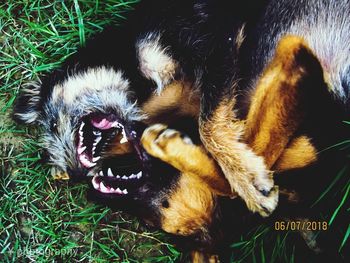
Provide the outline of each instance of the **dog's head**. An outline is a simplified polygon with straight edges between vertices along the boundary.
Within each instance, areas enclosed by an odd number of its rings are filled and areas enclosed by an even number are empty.
[[[104,155],[107,145],[113,145],[116,154],[119,152],[123,154],[136,151],[140,159],[143,159],[137,140],[138,122],[143,118],[135,99],[130,91],[129,82],[123,76],[122,72],[106,67],[95,67],[69,74],[56,81],[59,76],[56,72],[48,77],[43,79],[41,83],[37,83],[25,89],[18,100],[15,115],[19,120],[28,124],[38,123],[44,130],[44,144],[49,154],[50,162],[62,171],[67,172],[71,175],[85,175],[89,169],[95,166]],[[137,164],[137,160],[129,160],[124,164],[123,162],[125,158],[121,158],[121,165],[125,166]],[[139,176],[141,166],[129,171]]]

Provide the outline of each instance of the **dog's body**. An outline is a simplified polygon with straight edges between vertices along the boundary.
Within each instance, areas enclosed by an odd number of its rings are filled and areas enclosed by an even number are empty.
[[[160,165],[145,152],[139,141],[145,125],[161,122],[176,126],[184,117],[198,120],[201,141],[220,166],[230,186],[231,193],[236,192],[243,198],[250,210],[259,212],[263,216],[268,215],[276,208],[278,193],[269,170],[276,165],[289,166],[286,162],[279,163],[282,155],[289,146],[293,146],[292,139],[310,132],[314,144],[321,148],[327,146],[342,135],[341,131],[335,136],[324,136],[332,126],[345,115],[349,98],[350,70],[350,4],[348,0],[329,1],[281,0],[261,1],[244,1],[244,5],[232,7],[231,1],[158,0],[141,2],[123,26],[106,30],[74,55],[59,69],[42,79],[41,83],[28,88],[18,100],[15,117],[26,123],[40,122],[45,128],[46,146],[52,163],[62,171],[74,175],[94,174],[93,186],[101,195],[118,196],[140,205],[149,207],[150,218],[158,218],[157,207],[167,206],[165,201],[172,191],[177,172],[167,165]],[[303,92],[285,93],[284,88],[297,88]],[[276,96],[265,100],[270,88]],[[163,178],[152,175],[158,173],[171,175]],[[244,124],[241,119],[255,120]],[[274,111],[270,112],[270,104],[274,104]],[[314,123],[325,123],[314,128]],[[174,85],[170,91],[164,87]],[[320,127],[329,129],[317,132]],[[301,163],[299,158],[294,163]]]

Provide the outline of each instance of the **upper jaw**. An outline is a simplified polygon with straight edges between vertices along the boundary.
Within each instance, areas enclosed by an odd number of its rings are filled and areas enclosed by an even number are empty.
[[[77,158],[83,168],[89,169],[97,165],[97,163],[100,159],[106,146],[111,139],[115,137],[120,137],[119,143],[123,144],[128,142],[128,137],[126,133],[126,130],[123,124],[114,114],[109,114],[95,113],[83,117],[80,122],[76,134],[76,150]]]

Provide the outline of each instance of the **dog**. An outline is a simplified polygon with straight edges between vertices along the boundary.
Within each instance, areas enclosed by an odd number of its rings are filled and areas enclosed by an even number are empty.
[[[348,43],[342,39],[348,39],[349,25],[347,17],[348,1],[336,1],[329,4],[321,2],[312,4],[297,0],[269,1],[251,4],[246,1],[241,5],[232,8],[230,1],[169,1],[142,1],[125,24],[112,32],[106,33],[68,60],[63,67],[24,91],[18,101],[15,115],[21,122],[30,123],[40,122],[45,128],[45,141],[50,154],[50,160],[64,172],[71,174],[83,174],[103,157],[103,145],[106,137],[110,137],[108,126],[112,125],[115,131],[121,129],[123,134],[120,143],[124,143],[134,130],[124,126],[143,119],[142,111],[139,106],[149,98],[153,92],[161,93],[164,86],[175,81],[190,83],[191,89],[200,93],[200,112],[198,118],[200,137],[206,148],[220,165],[233,191],[237,192],[249,209],[267,217],[276,207],[278,194],[267,166],[274,161],[280,152],[272,154],[266,165],[259,151],[255,152],[241,140],[244,128],[239,120],[245,116],[256,83],[265,66],[272,56],[278,41],[286,35],[291,34],[302,38],[318,60],[324,71],[324,81],[335,100],[345,106],[348,101]],[[288,127],[290,134],[296,129],[297,125]],[[92,127],[97,129],[97,135],[86,135],[93,131]],[[96,90],[98,95],[90,98],[89,93]],[[292,15],[284,17],[285,13],[291,11]],[[81,123],[93,123],[83,127]],[[127,142],[126,149],[133,143]],[[281,142],[282,149],[287,142]],[[329,33],[333,41],[329,43]],[[79,131],[85,135],[81,138]]]
[[[67,60],[62,67],[23,90],[17,101],[14,115],[17,120],[29,124],[39,123],[44,129],[44,142],[52,163],[62,172],[75,176],[84,176],[92,170],[102,169],[102,174],[118,174],[125,186],[114,189],[123,199],[149,179],[152,170],[159,165],[168,175],[174,172],[172,167],[163,164],[149,165],[155,161],[141,148],[140,139],[146,124],[161,122],[168,125],[177,124],[179,117],[188,116],[196,118],[201,141],[220,167],[231,189],[231,193],[236,193],[243,199],[250,210],[268,216],[277,206],[278,192],[269,169],[276,163],[294,135],[313,128],[309,120],[325,120],[327,130],[346,114],[348,101],[348,45],[349,25],[347,13],[348,1],[309,3],[300,0],[262,1],[258,4],[247,1],[233,9],[229,1],[169,1],[142,1],[130,15],[125,24],[117,28],[108,29]],[[267,114],[269,107],[256,107],[268,88],[279,89],[296,86],[306,87],[304,95],[294,101],[284,96],[284,105],[291,105],[292,121],[278,126],[268,117],[260,120],[259,115],[278,116],[281,108],[274,113]],[[292,104],[307,98],[311,101],[326,101],[326,107],[314,107],[323,110],[318,112],[306,103]],[[323,131],[315,134],[319,148],[328,144],[327,132]],[[160,192],[170,180],[158,179],[156,183]],[[166,96],[165,86],[182,87],[173,89],[172,96]],[[276,66],[266,67],[275,55],[275,50],[278,55]],[[110,171],[107,163],[120,163],[118,170]],[[259,123],[248,124],[240,120],[259,119]],[[279,75],[284,66],[292,70],[285,71],[293,75]],[[293,63],[289,63],[290,57],[283,54],[293,54]],[[157,95],[160,103],[150,103]],[[253,132],[259,126],[265,133]]]

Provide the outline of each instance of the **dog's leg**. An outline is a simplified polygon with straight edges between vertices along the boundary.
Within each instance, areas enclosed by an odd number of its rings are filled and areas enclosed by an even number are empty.
[[[233,197],[237,195],[231,191],[227,181],[222,173],[220,168],[213,159],[208,156],[208,154],[204,148],[193,144],[190,138],[182,136],[181,132],[171,129],[167,129],[167,126],[162,124],[156,124],[146,129],[143,134],[141,140],[143,146],[148,153],[157,158],[171,165],[187,176],[191,176],[192,175],[198,177],[212,189],[215,194]]]
[[[252,98],[251,107],[248,114],[246,127],[235,118],[233,110],[235,103],[234,99],[224,99],[212,109],[202,111],[200,123],[200,132],[202,140],[208,150],[218,162],[231,186],[245,201],[250,210],[256,211],[265,216],[272,212],[277,204],[277,193],[276,188],[272,188],[273,184],[272,176],[268,171],[281,155],[298,127],[303,117],[303,105],[309,101],[312,87],[325,88],[323,80],[322,69],[317,59],[299,37],[287,36],[282,39],[277,48],[273,60],[265,70],[258,83]],[[242,143],[243,129],[245,129],[245,137],[252,150],[247,145]],[[210,95],[207,99],[202,102],[202,108],[206,107],[205,103],[210,103]],[[311,147],[311,154],[306,163],[313,161],[314,157]],[[287,167],[283,163],[279,162],[283,169]],[[265,164],[261,156],[265,159]]]
[[[312,92],[316,89],[326,88],[323,82],[323,75],[321,65],[301,38],[293,36],[285,36],[279,43],[274,57],[272,61],[266,69],[263,75],[259,80],[258,84],[252,97],[251,105],[246,122],[246,130],[245,135],[247,142],[252,148],[256,154],[264,156],[265,163],[269,169],[274,165],[283,152],[288,146],[290,150],[285,151],[282,159],[278,164],[282,170],[287,170],[289,166],[294,168],[297,161],[300,165],[305,165],[296,160],[291,165],[282,160],[292,161],[292,153],[303,152],[303,163],[309,163],[314,161],[316,154],[307,137],[296,138],[292,144],[288,145],[295,132],[298,128],[305,115],[306,103],[310,103]]]
[[[233,110],[233,102],[226,100],[221,102],[212,113],[210,118],[205,119],[201,118],[200,123],[200,133],[202,141],[207,149],[220,166],[231,187],[233,192],[237,192],[239,196],[243,198],[248,208],[254,212],[258,212],[263,216],[268,216],[276,207],[278,200],[278,191],[277,187],[273,187],[272,173],[267,170],[262,157],[258,156],[250,149],[248,145],[241,141],[244,130],[244,123],[235,118]]]

